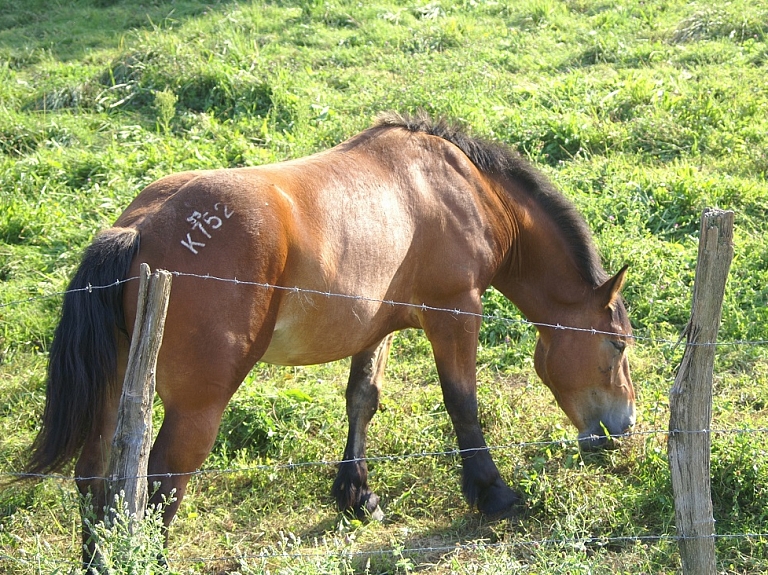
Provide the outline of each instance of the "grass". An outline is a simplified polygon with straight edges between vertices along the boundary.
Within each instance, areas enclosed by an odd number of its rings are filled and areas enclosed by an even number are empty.
[[[697,249],[698,217],[705,206],[736,211],[735,250],[720,332],[721,341],[768,340],[768,86],[768,11],[758,3],[736,0],[718,5],[670,1],[535,0],[519,3],[478,0],[400,1],[290,0],[235,2],[83,0],[64,3],[0,0],[0,474],[18,471],[36,431],[44,399],[45,361],[64,288],[92,234],[112,222],[142,186],[170,172],[186,169],[263,164],[324,149],[363,129],[382,110],[413,111],[420,108],[465,122],[475,134],[505,142],[536,162],[586,215],[609,271],[631,264],[625,296],[636,333],[644,337],[630,351],[639,409],[637,432],[614,451],[597,456],[581,455],[571,441],[576,435],[534,374],[531,360],[535,333],[522,324],[498,320],[484,322],[478,365],[482,419],[488,438],[503,476],[526,496],[526,513],[515,521],[488,521],[469,510],[459,494],[459,460],[451,455],[379,460],[371,465],[371,481],[384,504],[384,523],[359,523],[338,515],[328,494],[336,469],[329,465],[284,468],[281,463],[338,460],[346,433],[343,399],[347,363],[294,369],[258,365],[233,399],[212,454],[190,487],[172,530],[168,555],[172,572],[184,573],[672,573],[679,570],[664,434],[668,419],[668,394],[682,351],[672,345],[688,320]],[[765,432],[735,433],[768,428],[768,345],[729,345],[718,349],[713,416],[712,466],[719,573],[742,574],[768,571],[766,538],[746,535],[768,532],[768,459]],[[381,411],[370,426],[371,456],[450,451],[455,443],[426,341],[419,332],[404,332],[395,339]],[[79,520],[72,481],[49,479],[37,484],[5,486],[0,493],[0,570],[16,574],[69,572],[78,556]],[[518,319],[519,313],[496,293],[488,293],[485,312],[502,319]]]

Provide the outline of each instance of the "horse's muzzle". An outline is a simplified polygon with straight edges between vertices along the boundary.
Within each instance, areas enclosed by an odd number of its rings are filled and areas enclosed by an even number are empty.
[[[615,440],[625,436],[635,423],[635,417],[633,412],[631,415],[619,418],[606,418],[606,420],[600,421],[589,429],[578,434],[578,442],[580,450],[587,452],[602,449],[609,449],[615,447]]]

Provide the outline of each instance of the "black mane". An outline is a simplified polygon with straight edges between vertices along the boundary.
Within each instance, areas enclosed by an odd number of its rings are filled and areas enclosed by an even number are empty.
[[[499,175],[519,184],[555,222],[565,237],[581,275],[594,286],[602,284],[607,278],[586,222],[569,200],[553,186],[546,176],[515,152],[502,144],[468,136],[458,127],[444,120],[433,120],[425,113],[409,116],[392,112],[378,116],[375,127],[399,127],[417,133],[424,133],[442,138],[457,146],[473,163],[480,170],[491,175]]]

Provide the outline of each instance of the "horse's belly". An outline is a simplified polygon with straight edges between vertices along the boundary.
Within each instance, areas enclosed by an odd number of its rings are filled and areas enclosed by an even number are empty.
[[[375,319],[376,315],[373,304],[356,301],[335,302],[328,304],[316,300],[328,298],[330,296],[315,296],[300,303],[289,304],[283,307],[279,313],[269,346],[259,361],[280,365],[309,365],[330,362],[351,356],[377,343],[377,335],[382,329],[381,322]]]

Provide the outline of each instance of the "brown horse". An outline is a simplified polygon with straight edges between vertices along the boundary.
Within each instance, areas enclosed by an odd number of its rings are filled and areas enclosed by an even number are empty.
[[[475,363],[483,292],[492,284],[535,323],[582,327],[582,332],[539,325],[535,369],[577,429],[582,447],[596,447],[635,424],[635,404],[625,347],[632,331],[620,294],[626,267],[610,279],[602,268],[587,227],[572,205],[533,167],[503,146],[471,138],[443,122],[391,114],[381,117],[373,127],[330,150],[303,159],[261,167],[179,173],[162,179],[144,189],[111,228],[99,234],[87,251],[69,289],[109,284],[136,275],[140,264],[181,272],[174,282],[157,369],[157,391],[166,413],[151,453],[149,471],[161,484],[155,502],[175,489],[175,502],[165,509],[166,525],[174,517],[189,478],[209,454],[228,400],[257,361],[301,366],[352,357],[346,397],[350,432],[332,492],[341,510],[379,514],[378,498],[368,486],[365,456],[367,427],[376,410],[393,331],[411,327],[423,329],[432,347],[445,403],[463,453],[463,491],[470,505],[491,516],[511,511],[520,499],[503,481],[489,453],[478,420]],[[56,470],[80,453],[76,466],[79,488],[104,503],[104,476],[136,308],[137,282],[127,282],[123,288],[68,293],[51,349],[46,408],[28,470],[39,474]],[[363,296],[357,299],[330,297],[313,292],[199,279],[185,274],[210,275],[284,287]],[[414,306],[392,306],[376,300],[403,302]],[[452,314],[432,308],[457,309],[469,314]]]

